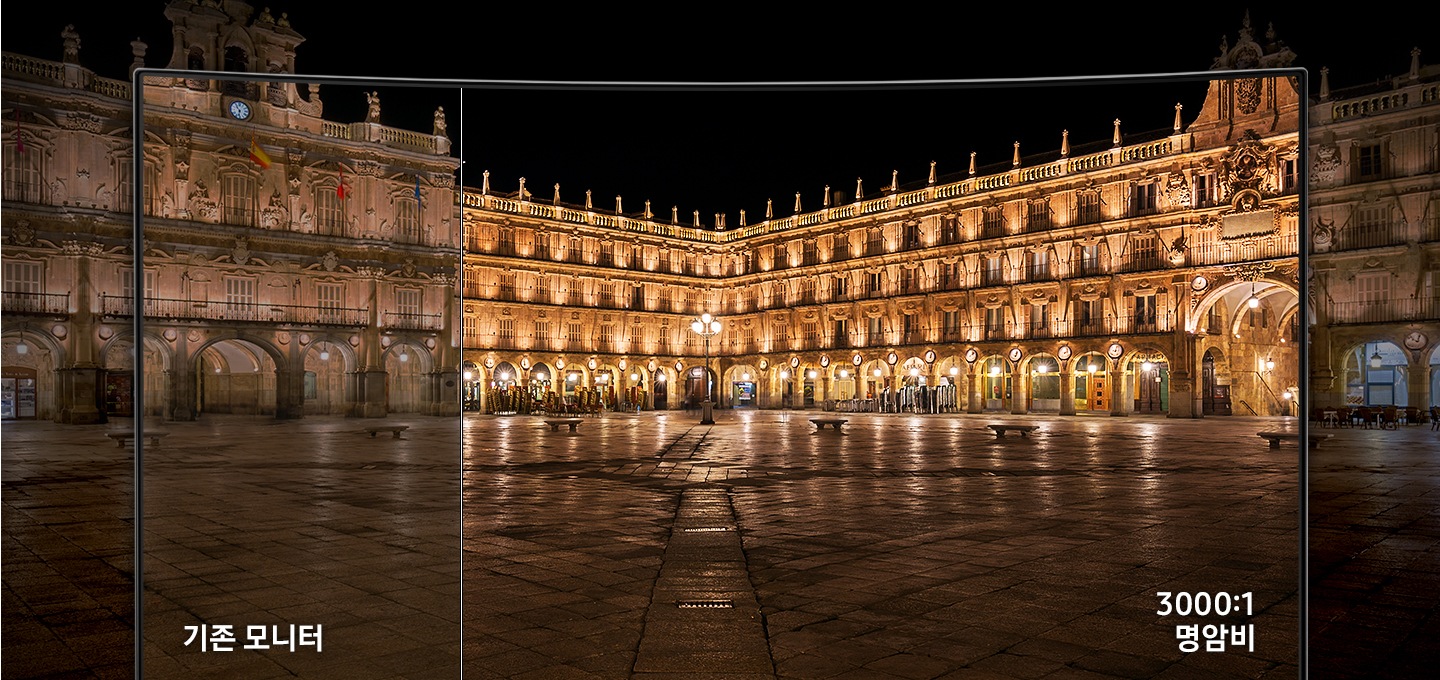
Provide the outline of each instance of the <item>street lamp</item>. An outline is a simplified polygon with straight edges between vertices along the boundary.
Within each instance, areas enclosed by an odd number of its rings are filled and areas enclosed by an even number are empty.
[[[692,321],[691,330],[701,336],[704,340],[705,364],[705,382],[706,388],[705,397],[702,403],[702,418],[699,424],[706,425],[714,425],[713,421],[711,395],[712,391],[709,356],[709,346],[710,338],[721,331],[721,323],[708,312],[701,315],[701,317]]]

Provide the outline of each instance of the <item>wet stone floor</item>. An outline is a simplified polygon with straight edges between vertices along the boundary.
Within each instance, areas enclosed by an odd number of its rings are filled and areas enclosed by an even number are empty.
[[[712,427],[678,412],[606,415],[554,433],[538,417],[388,418],[384,424],[409,426],[400,439],[361,432],[376,421],[316,417],[297,421],[207,417],[200,422],[147,425],[170,434],[143,454],[144,544],[143,662],[145,678],[447,678],[535,678],[784,678],[1297,677],[1299,456],[1292,442],[1270,450],[1256,431],[1296,425],[1279,419],[847,414],[844,430],[817,432],[806,413],[723,412]],[[7,423],[4,429],[4,674],[8,677],[132,677],[134,453],[103,437],[120,426],[63,427],[47,423]],[[1397,432],[1343,431],[1316,452],[1314,530],[1334,547],[1312,559],[1312,627],[1314,677],[1326,677],[1321,660],[1343,667],[1358,653],[1377,655],[1368,668],[1403,676],[1433,651],[1437,497],[1430,456],[1390,457],[1435,446],[1435,433],[1414,426]],[[1235,594],[1234,611],[1159,615],[1161,593]],[[1193,624],[1253,632],[1252,641],[1223,640],[1223,651],[1182,651],[1177,634]],[[995,437],[990,423],[1038,424],[1038,433]],[[1402,617],[1367,603],[1372,595],[1398,603]],[[1390,626],[1382,636],[1365,627],[1378,615]]]

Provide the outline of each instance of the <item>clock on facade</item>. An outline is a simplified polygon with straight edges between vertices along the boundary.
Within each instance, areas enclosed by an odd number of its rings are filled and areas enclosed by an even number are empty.
[[[937,356],[934,350],[927,350],[924,355],[924,359],[927,364],[933,364]]]
[[[892,352],[887,355],[887,362],[892,365],[896,364],[898,361],[898,354]]]
[[[1124,349],[1120,343],[1112,343],[1107,350],[1107,355],[1113,359],[1118,359],[1122,356]]]
[[[856,366],[860,366],[863,362],[863,358],[861,354],[857,353],[852,356],[852,364]]]
[[[830,364],[830,360],[828,355],[822,355],[820,359],[820,366],[827,369]]]
[[[231,116],[238,120],[248,120],[251,115],[251,107],[246,103],[239,100],[232,100],[228,106],[228,111]]]
[[[1023,351],[1017,347],[1011,349],[1008,354],[1008,357],[1011,362],[1019,362],[1023,355]]]
[[[797,357],[792,357],[789,362],[792,369],[798,367],[800,363],[800,359]]]
[[[1196,276],[1191,282],[1192,289],[1197,292],[1205,290],[1208,286],[1208,280],[1203,276]]]
[[[1405,337],[1404,342],[1405,346],[1412,350],[1419,350],[1426,346],[1428,339],[1426,335],[1420,332],[1416,331],[1410,333]]]
[[[1063,345],[1058,348],[1057,355],[1061,361],[1068,360],[1072,355],[1073,351],[1069,345]]]
[[[971,348],[966,351],[965,356],[966,361],[970,363],[974,363],[978,357],[978,353],[976,349]]]
[[[768,369],[769,365],[767,360],[761,359],[759,363],[759,368],[763,371]]]

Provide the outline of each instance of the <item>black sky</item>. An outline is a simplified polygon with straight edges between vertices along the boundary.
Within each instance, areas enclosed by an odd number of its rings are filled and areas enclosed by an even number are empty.
[[[1024,155],[1057,152],[1062,129],[1070,129],[1072,145],[1109,142],[1113,118],[1121,118],[1126,136],[1170,126],[1175,102],[1184,102],[1187,124],[1203,100],[1204,84],[1174,82],[1100,89],[1071,87],[950,91],[734,92],[643,91],[616,93],[572,90],[544,92],[470,91],[461,121],[456,93],[421,90],[382,91],[383,123],[428,131],[435,105],[445,104],[453,134],[465,129],[466,185],[479,187],[479,170],[489,169],[495,191],[513,191],[521,175],[536,198],[548,199],[559,181],[565,202],[581,202],[586,188],[593,189],[597,209],[613,209],[616,193],[624,195],[626,212],[637,212],[647,197],[663,217],[678,203],[684,223],[697,208],[706,225],[722,210],[733,228],[742,207],[758,222],[770,197],[779,216],[790,214],[798,190],[806,210],[818,208],[824,184],[852,195],[858,175],[874,193],[898,170],[901,184],[923,181],[933,159],[942,175],[963,172],[973,150],[982,164],[1008,163],[1015,140]],[[623,15],[605,7],[569,14],[529,4],[476,4],[468,11],[399,4],[372,15],[359,4],[272,5],[272,15],[289,12],[294,29],[306,37],[296,56],[301,74],[478,79],[689,81],[892,80],[1103,75],[1207,70],[1224,34],[1233,45],[1247,5],[1124,8],[1086,4],[1061,14],[1027,3],[936,11],[872,4],[863,14],[824,9],[798,23],[774,10],[703,10],[704,16]],[[1318,87],[1318,67],[1328,65],[1335,88],[1363,83],[1406,71],[1411,47],[1421,47],[1427,63],[1440,61],[1433,18],[1390,3],[1369,3],[1367,12],[1296,14],[1279,3],[1248,4],[1257,40],[1270,22]],[[82,37],[81,63],[111,77],[124,77],[135,36],[149,43],[148,66],[165,67],[172,47],[163,2],[131,3],[6,3],[3,19],[4,50],[51,59],[60,58],[60,30],[72,22]],[[364,116],[364,99],[355,91],[326,89],[326,118],[350,122]]]

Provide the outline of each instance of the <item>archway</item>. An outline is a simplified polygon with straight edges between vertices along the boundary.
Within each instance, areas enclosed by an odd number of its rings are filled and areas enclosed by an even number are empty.
[[[1128,363],[1129,373],[1133,377],[1133,413],[1169,413],[1169,389],[1170,373],[1167,360],[1162,352],[1145,348],[1132,354]]]
[[[668,370],[660,366],[654,371],[651,384],[653,393],[652,406],[653,410],[665,410],[669,408],[670,383],[672,382],[668,376]]]
[[[718,382],[713,371],[701,366],[686,367],[685,374],[685,401],[688,408],[699,408],[700,404],[706,399],[707,383],[710,389],[710,397],[712,404],[717,403]]]
[[[848,364],[832,365],[831,370],[833,376],[832,381],[834,388],[834,400],[839,401],[847,401],[856,398],[856,376],[854,367]]]
[[[985,410],[992,410],[1009,411],[1011,407],[1012,389],[1011,363],[1004,357],[997,355],[992,355],[982,358],[976,365],[980,373],[981,387],[980,391],[982,396]]]
[[[1407,353],[1399,347],[1388,341],[1364,342],[1347,353],[1344,368],[1346,390],[1345,399],[1347,405],[1360,406],[1409,406],[1409,365]]]
[[[1223,353],[1217,348],[1209,348],[1204,353],[1201,364],[1202,410],[1202,415],[1232,415],[1230,386],[1230,373],[1228,364]]]
[[[423,412],[425,404],[425,375],[430,369],[430,354],[423,346],[404,341],[391,344],[384,352],[384,360],[387,376],[387,412],[396,413],[406,413]]]
[[[304,412],[308,415],[341,415],[346,413],[351,399],[347,389],[347,376],[355,370],[356,362],[353,350],[346,342],[335,342],[327,339],[313,341],[305,352],[303,363],[304,367],[303,387],[304,399]]]
[[[485,379],[482,369],[475,362],[465,361],[462,366],[462,411],[479,411],[483,409],[483,402],[484,390],[482,389]]]
[[[205,344],[196,355],[194,412],[197,416],[206,414],[275,415],[278,400],[277,365],[271,351],[252,340],[228,338]]]
[[[1061,405],[1061,378],[1059,374],[1059,363],[1055,358],[1047,355],[1035,355],[1028,360],[1028,374],[1030,382],[1027,410],[1031,412],[1059,412]]]
[[[3,360],[0,364],[0,419],[49,419],[55,417],[56,398],[55,391],[56,366],[61,363],[59,345],[51,337],[27,330],[22,336],[18,333],[6,333],[3,342]]]
[[[725,382],[727,389],[727,400],[726,405],[732,408],[758,408],[758,383],[760,372],[752,366],[745,363],[728,368],[725,372],[727,378]]]
[[[107,416],[128,417],[134,415],[133,388],[135,354],[131,336],[113,338],[103,350],[103,364],[105,368],[105,376],[102,388],[104,410]],[[162,417],[169,413],[169,392],[168,385],[169,353],[161,341],[147,335],[144,341],[144,417]]]

